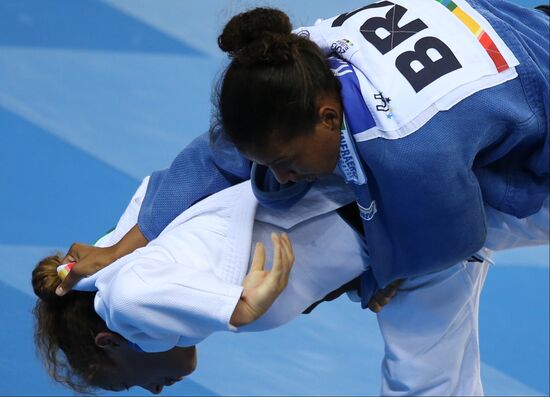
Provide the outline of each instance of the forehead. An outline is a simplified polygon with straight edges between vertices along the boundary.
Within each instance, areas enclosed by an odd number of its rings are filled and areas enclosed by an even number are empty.
[[[308,147],[304,145],[304,137],[300,136],[288,139],[281,139],[273,138],[266,141],[266,143],[259,145],[250,145],[239,150],[242,155],[250,160],[264,165],[268,165],[278,160],[294,156],[305,150]]]

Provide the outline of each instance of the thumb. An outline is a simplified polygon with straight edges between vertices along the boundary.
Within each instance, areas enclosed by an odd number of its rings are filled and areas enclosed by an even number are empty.
[[[67,264],[59,266],[58,269],[58,276],[62,279],[62,283],[57,287],[55,293],[59,296],[63,296],[73,288],[83,277],[72,270],[76,262],[72,262]]]

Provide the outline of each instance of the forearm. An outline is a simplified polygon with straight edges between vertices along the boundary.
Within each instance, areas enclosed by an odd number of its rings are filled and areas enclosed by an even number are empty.
[[[136,223],[120,241],[113,245],[111,250],[113,257],[113,261],[118,259],[136,250],[137,249],[147,245],[148,241],[143,234],[140,229]]]
[[[108,266],[120,258],[129,254],[141,247],[145,246],[148,242],[141,232],[136,223],[118,242],[110,246],[98,247],[75,243],[71,247],[66,257],[67,261],[77,261],[78,265],[72,271],[73,275],[78,274],[81,276],[88,276],[95,273]],[[70,283],[70,287],[72,288],[73,283]]]

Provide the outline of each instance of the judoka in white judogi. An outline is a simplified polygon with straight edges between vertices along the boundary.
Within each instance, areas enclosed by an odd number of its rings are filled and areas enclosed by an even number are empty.
[[[259,207],[248,182],[229,188],[198,203],[180,215],[153,241],[88,278],[81,280],[75,289],[96,290],[95,309],[107,326],[147,352],[165,351],[175,346],[188,346],[198,343],[212,333],[218,331],[244,332],[265,330],[283,325],[299,315],[307,307],[341,285],[361,274],[368,266],[368,257],[363,240],[334,210],[354,200],[337,177],[317,183],[292,210],[276,211]],[[407,384],[441,384],[446,391],[451,382],[455,390],[463,392],[475,390],[481,393],[478,327],[479,297],[490,262],[472,263],[464,261],[443,271],[406,280],[397,295],[378,315],[379,328],[386,343],[382,382],[395,377],[385,373],[398,367]],[[293,244],[296,260],[287,287],[265,314],[254,323],[237,329],[230,324],[229,320],[242,292],[241,284],[248,270],[253,242],[258,241],[268,242],[272,231],[288,233]],[[548,244],[548,201],[543,209],[536,217],[521,219],[488,208],[488,244],[493,250],[529,245]],[[115,230],[96,242],[97,246],[109,246],[118,241],[135,224],[148,182],[147,177],[135,194]],[[457,368],[452,379],[448,379],[449,372],[433,371],[443,359],[447,368],[451,357]],[[414,371],[422,361],[427,364],[425,371]],[[491,250],[485,249],[486,256],[490,257]]]

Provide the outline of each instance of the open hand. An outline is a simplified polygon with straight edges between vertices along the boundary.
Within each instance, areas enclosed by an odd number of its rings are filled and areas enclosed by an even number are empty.
[[[290,240],[286,234],[280,235],[273,233],[271,237],[274,245],[273,265],[270,271],[264,270],[266,257],[264,245],[260,242],[256,244],[255,250],[250,270],[243,282],[243,292],[231,319],[231,324],[238,326],[244,325],[255,321],[269,309],[275,300],[287,286],[290,272],[294,261],[294,256]]]

